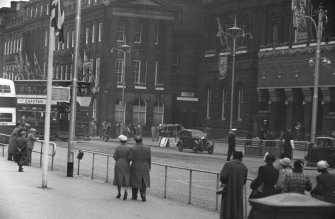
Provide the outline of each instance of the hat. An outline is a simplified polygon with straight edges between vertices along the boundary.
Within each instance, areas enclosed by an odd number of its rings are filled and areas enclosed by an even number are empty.
[[[265,157],[265,161],[264,159],[265,162],[269,162],[273,163],[276,159],[277,158],[273,155],[269,154]]]
[[[289,158],[285,157],[286,158],[280,159],[280,164],[287,167],[291,165],[291,160]]]
[[[329,166],[327,162],[327,161],[322,160],[318,162],[317,165],[317,169],[319,170],[323,169],[327,169]]]
[[[32,128],[31,127],[30,132],[36,132],[36,129]]]
[[[21,130],[19,134],[22,135],[26,134],[26,131],[25,130]]]
[[[294,169],[302,169],[304,165],[304,162],[301,160],[296,160],[294,163]]]
[[[125,135],[121,135],[117,138],[122,142],[126,142],[128,140],[126,136]]]

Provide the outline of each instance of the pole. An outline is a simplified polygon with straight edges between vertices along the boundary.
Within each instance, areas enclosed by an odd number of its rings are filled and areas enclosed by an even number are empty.
[[[42,165],[42,188],[47,188],[47,184],[48,164],[49,145],[50,131],[50,118],[51,108],[52,92],[52,88],[53,66],[53,54],[55,46],[54,27],[51,27],[51,20],[50,18],[49,39],[48,58],[47,79],[47,93],[46,102],[45,119],[44,134],[43,153],[44,153]]]
[[[235,70],[235,66],[236,44],[236,36],[233,36],[233,42],[232,59],[232,74],[231,91],[231,96],[230,113],[229,130],[233,129],[232,128],[233,118],[233,111],[234,95],[234,84]]]
[[[312,114],[311,134],[311,143],[315,143],[316,133],[317,120],[318,96],[318,90],[319,76],[319,72],[320,52],[320,46],[321,42],[323,25],[322,21],[323,17],[323,10],[321,5],[319,8],[318,17],[317,36],[317,42],[315,66],[315,72],[313,97]]]
[[[123,61],[122,65],[123,63],[122,70],[122,98],[121,96],[122,102],[123,118],[123,123],[121,127],[121,134],[124,134],[125,118],[125,70],[126,64],[125,66],[126,58],[126,51],[123,51]]]
[[[79,46],[79,41],[81,17],[81,0],[77,0],[76,10],[75,25],[75,39],[74,60],[74,64],[72,82],[72,88],[71,109],[69,131],[68,152],[67,174],[68,177],[73,177],[74,157],[74,145],[73,147],[75,136],[75,131],[76,115],[77,83],[78,66]]]

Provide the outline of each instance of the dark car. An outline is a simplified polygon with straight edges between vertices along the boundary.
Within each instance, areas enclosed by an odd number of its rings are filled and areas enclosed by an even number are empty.
[[[183,151],[185,149],[191,149],[195,152],[201,151],[206,151],[209,153],[207,154],[212,154],[214,150],[214,142],[208,139],[203,131],[192,129],[185,129],[180,131],[179,136],[179,140],[177,143],[177,147],[179,151]]]
[[[307,161],[307,165],[312,166],[316,164],[319,160],[326,160],[330,166],[335,166],[335,138],[329,137],[317,137],[316,139],[316,143],[309,146],[307,156],[305,157]]]

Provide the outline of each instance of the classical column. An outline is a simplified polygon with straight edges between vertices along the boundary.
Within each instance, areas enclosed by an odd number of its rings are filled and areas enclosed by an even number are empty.
[[[291,88],[285,88],[286,100],[285,99],[286,111],[286,128],[293,128],[291,127],[295,124],[292,123],[293,115],[293,92]]]
[[[313,92],[311,88],[302,88],[302,90],[304,97],[303,103],[304,109],[304,118],[303,125],[305,129],[305,137],[307,141],[310,137],[311,127],[312,107],[312,102]]]
[[[332,134],[331,133],[331,131],[333,131],[328,129],[330,128],[328,122],[329,120],[327,119],[329,112],[330,103],[331,93],[330,89],[327,87],[323,87],[321,88],[321,92],[323,96],[322,102],[321,100],[322,108],[323,112],[319,112],[323,114],[322,118],[321,125],[320,129],[321,128],[320,132],[324,135]]]
[[[268,88],[269,96],[269,129],[272,131],[279,132],[278,121],[276,120],[280,119],[278,117],[278,106],[280,103],[281,99],[275,89],[271,88],[269,90]]]

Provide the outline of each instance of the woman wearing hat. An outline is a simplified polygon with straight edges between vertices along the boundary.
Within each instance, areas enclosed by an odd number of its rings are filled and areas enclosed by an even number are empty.
[[[124,193],[123,200],[126,200],[128,194],[127,190],[130,184],[130,148],[127,144],[127,137],[124,135],[120,135],[118,138],[120,142],[120,145],[115,148],[114,154],[113,156],[115,160],[114,175],[113,185],[117,186],[118,190],[118,194],[117,194],[116,198],[120,198],[121,196],[121,187],[125,188],[124,189]]]
[[[327,170],[329,166],[327,162],[327,161],[322,160],[317,163],[317,171],[321,174],[316,176],[316,180],[317,184],[315,188],[311,191],[311,195],[314,196],[319,199],[326,201],[326,202],[335,203],[335,174],[330,174],[328,170]]]
[[[266,164],[262,166],[259,167],[257,178],[253,180],[250,186],[253,191],[249,198],[259,198],[266,197],[272,195],[276,193],[276,185],[278,178],[279,172],[273,165],[273,164],[276,159],[277,158],[273,155],[267,154],[264,160]],[[248,219],[250,219],[254,218],[254,211],[252,208],[249,214]]]
[[[292,174],[291,161],[289,158],[285,157],[281,159],[280,158],[279,164],[280,162],[281,169],[279,170],[279,174],[278,179],[276,185],[276,190],[281,192],[283,189],[285,184],[285,180],[287,176]]]
[[[14,155],[15,161],[19,166],[19,172],[23,172],[23,168],[22,167],[25,163],[26,165],[27,153],[27,144],[26,131],[22,130],[19,133],[19,137],[16,139]]]

